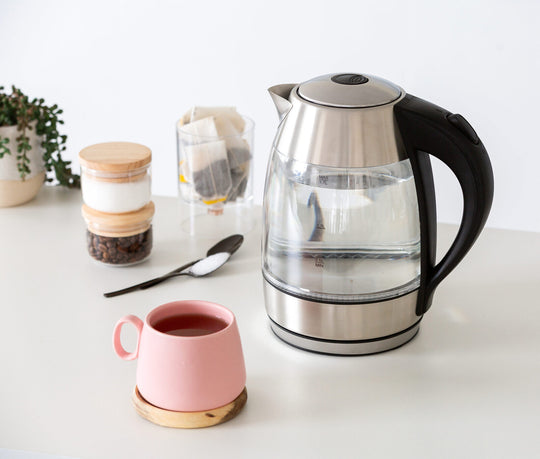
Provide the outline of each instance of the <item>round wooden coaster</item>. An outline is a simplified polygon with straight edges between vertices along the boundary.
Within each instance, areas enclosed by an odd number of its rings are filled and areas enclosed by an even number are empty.
[[[201,428],[208,427],[223,423],[235,417],[241,411],[247,400],[247,392],[245,388],[235,400],[224,406],[210,410],[198,412],[182,412],[172,411],[157,407],[151,404],[143,398],[136,385],[133,393],[132,400],[138,414],[144,418],[154,423],[162,426],[178,428]]]

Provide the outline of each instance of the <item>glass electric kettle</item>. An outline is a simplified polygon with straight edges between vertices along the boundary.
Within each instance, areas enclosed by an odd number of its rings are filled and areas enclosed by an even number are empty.
[[[435,287],[464,257],[481,231],[489,213],[493,195],[493,174],[488,156],[476,133],[464,118],[406,93],[396,85],[375,76],[354,74],[332,74],[318,77],[301,84],[278,85],[269,89],[281,120],[274,143],[267,174],[264,200],[263,269],[266,308],[273,331],[283,340],[297,347],[330,354],[369,354],[398,347],[414,337],[424,313],[429,309]],[[455,241],[443,259],[435,266],[436,228],[435,192],[429,157],[430,153],[445,162],[458,178],[464,196],[463,219]]]

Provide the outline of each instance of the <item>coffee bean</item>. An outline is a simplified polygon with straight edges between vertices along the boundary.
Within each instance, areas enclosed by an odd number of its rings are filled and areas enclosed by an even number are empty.
[[[144,259],[150,254],[152,246],[152,226],[149,229],[142,233],[131,236],[123,237],[115,237],[101,236],[93,233],[87,229],[87,245],[89,254],[95,259],[104,263],[118,265],[127,265],[135,263]]]

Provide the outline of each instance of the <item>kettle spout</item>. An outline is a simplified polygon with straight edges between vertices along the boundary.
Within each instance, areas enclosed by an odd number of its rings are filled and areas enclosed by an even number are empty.
[[[270,87],[268,90],[277,109],[280,121],[284,118],[292,107],[292,103],[288,100],[290,94],[292,90],[297,84],[281,84],[274,86]]]

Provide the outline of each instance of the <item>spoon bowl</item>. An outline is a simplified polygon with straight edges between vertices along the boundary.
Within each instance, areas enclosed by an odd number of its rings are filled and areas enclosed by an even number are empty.
[[[219,252],[199,260],[189,267],[182,271],[167,275],[167,279],[169,278],[187,275],[195,278],[207,276],[217,270],[227,262],[231,256],[231,254],[227,252]],[[141,288],[144,289],[149,288],[149,286],[145,286]]]
[[[243,236],[239,234],[235,234],[228,237],[220,241],[210,248],[207,252],[207,256],[213,255],[222,252],[227,252],[232,255],[239,249],[242,244],[244,240]]]

